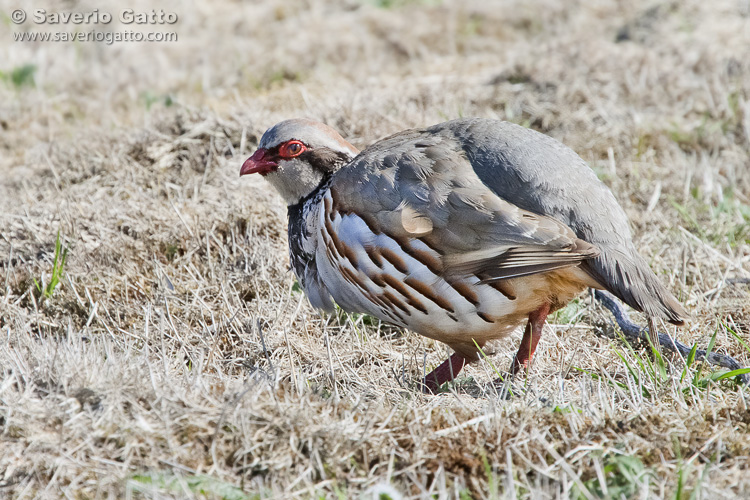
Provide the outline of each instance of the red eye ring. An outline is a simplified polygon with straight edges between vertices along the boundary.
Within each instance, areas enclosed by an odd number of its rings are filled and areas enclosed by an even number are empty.
[[[279,153],[281,157],[287,158],[291,158],[296,157],[303,153],[307,149],[305,145],[300,141],[296,140],[292,140],[283,144],[280,148]]]

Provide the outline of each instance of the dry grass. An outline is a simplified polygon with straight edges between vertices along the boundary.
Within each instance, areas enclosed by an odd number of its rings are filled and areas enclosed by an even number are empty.
[[[703,387],[677,358],[666,377],[637,367],[648,357],[598,333],[609,330],[609,317],[586,296],[559,314],[547,329],[525,387],[508,400],[498,398],[489,383],[510,361],[518,335],[438,397],[415,392],[415,381],[450,352],[414,334],[352,316],[325,317],[312,309],[295,287],[286,256],[285,209],[262,179],[239,179],[236,172],[264,129],[280,119],[303,115],[327,121],[360,147],[394,131],[460,116],[496,116],[542,130],[576,149],[611,187],[630,216],[640,250],[694,315],[689,327],[676,333],[684,342],[705,347],[716,331],[716,348],[750,365],[750,354],[729,331],[750,342],[750,337],[750,242],[750,9],[746,1],[649,3],[467,2],[354,0],[239,3],[225,1],[162,6],[179,14],[177,44],[15,44],[8,32],[23,29],[5,20],[0,42],[0,246],[0,496],[15,498],[186,498],[440,498],[513,498],[608,497],[733,498],[750,495],[748,393],[727,380]],[[57,231],[69,252],[60,285],[46,298],[33,282],[50,283]],[[65,8],[91,10],[93,4],[70,3]],[[2,0],[0,12],[7,15],[16,5]],[[30,78],[17,73],[33,64]]]

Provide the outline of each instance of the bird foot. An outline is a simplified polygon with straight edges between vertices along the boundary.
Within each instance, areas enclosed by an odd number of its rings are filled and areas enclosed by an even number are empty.
[[[429,394],[437,394],[440,388],[444,383],[454,379],[460,372],[466,363],[466,359],[457,353],[453,353],[449,358],[436,368],[422,380],[421,385],[422,392]]]

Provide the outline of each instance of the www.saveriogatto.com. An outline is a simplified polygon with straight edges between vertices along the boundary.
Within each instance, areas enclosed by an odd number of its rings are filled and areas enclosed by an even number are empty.
[[[40,30],[16,31],[12,33],[15,42],[102,42],[109,45],[120,42],[178,42],[178,34],[173,31],[150,31],[143,29],[149,26],[167,26],[176,24],[180,17],[175,13],[162,10],[138,11],[127,7],[114,13],[96,9],[84,12],[62,11],[54,11],[42,8],[33,9],[15,9],[10,14],[10,18],[13,23],[19,25],[26,23],[39,26]],[[57,26],[70,28],[67,30],[52,30],[48,28]],[[119,24],[126,28],[142,28],[140,29],[111,29]]]

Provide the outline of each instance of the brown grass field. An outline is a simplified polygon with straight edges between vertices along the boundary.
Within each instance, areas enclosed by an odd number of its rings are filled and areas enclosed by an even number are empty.
[[[617,338],[611,315],[586,294],[550,319],[528,378],[518,378],[512,398],[500,398],[491,384],[496,372],[506,370],[521,338],[518,332],[434,397],[418,392],[418,378],[451,353],[447,347],[360,315],[322,315],[308,304],[288,267],[285,206],[262,178],[238,178],[238,170],[266,128],[285,118],[308,117],[327,122],[359,148],[393,132],[462,116],[498,117],[545,132],[575,149],[611,188],[629,216],[640,252],[693,316],[687,328],[661,327],[688,345],[709,346],[750,366],[750,4],[747,0],[625,1],[291,0],[130,3],[136,11],[166,10],[180,16],[175,25],[122,25],[117,2],[36,2],[49,12],[104,10],[116,18],[108,25],[35,24],[31,19],[17,26],[9,18],[17,2],[0,2],[0,498],[56,498],[367,499],[750,498],[750,415],[747,389],[698,361],[673,356],[661,363],[640,347],[630,347]],[[77,30],[177,32],[175,42],[17,42],[13,33]]]

